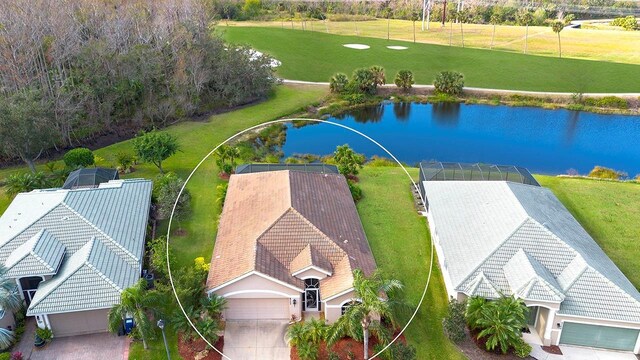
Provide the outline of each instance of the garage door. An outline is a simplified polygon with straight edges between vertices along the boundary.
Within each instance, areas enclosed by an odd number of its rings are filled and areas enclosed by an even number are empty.
[[[639,330],[612,327],[574,323],[568,322],[563,323],[560,344],[576,345],[627,351],[633,351],[639,334]]]
[[[86,311],[60,314],[52,314],[48,315],[49,320],[54,336],[59,337],[86,334],[103,332],[107,332],[108,314],[109,309],[105,309],[103,310]]]
[[[228,299],[227,303],[228,307],[225,311],[225,319],[230,320],[261,319],[276,319],[287,320],[290,318],[289,313],[289,298],[267,299],[254,298],[256,299]]]

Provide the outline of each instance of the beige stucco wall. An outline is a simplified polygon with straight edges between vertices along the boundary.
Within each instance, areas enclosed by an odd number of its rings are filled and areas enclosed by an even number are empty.
[[[96,310],[76,312],[56,314],[49,314],[48,317],[51,329],[55,337],[60,337],[85,334],[107,332],[108,316],[109,309],[102,309],[100,310]]]
[[[16,327],[14,314],[10,311],[5,311],[4,315],[0,320],[0,327],[3,328],[11,330],[15,330],[15,326]]]
[[[536,330],[540,338],[540,339],[544,339],[544,333],[546,329],[547,321],[549,313],[549,309],[543,307],[539,307],[539,311],[537,319]]]
[[[327,323],[332,323],[336,321],[341,315],[341,311],[342,305],[346,302],[352,301],[355,297],[353,290],[347,293],[329,301],[323,301],[324,310],[325,314],[325,319]]]
[[[301,293],[288,287],[254,274],[236,282],[215,291],[213,293],[232,299],[245,299],[249,298],[258,299],[289,298],[289,306],[290,314],[300,320],[301,316]],[[292,299],[296,299],[296,304],[294,305]]]

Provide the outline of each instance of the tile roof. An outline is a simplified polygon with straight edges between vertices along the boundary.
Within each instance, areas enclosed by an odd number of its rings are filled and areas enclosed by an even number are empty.
[[[38,190],[18,195],[0,218],[0,263],[4,263],[19,256],[37,234],[44,233],[65,248],[62,264],[53,278],[41,284],[35,295],[54,289],[48,288],[54,284],[60,287],[54,294],[67,294],[63,302],[54,296],[43,297],[37,311],[72,311],[74,305],[79,311],[92,303],[99,309],[106,303],[113,305],[119,301],[119,296],[105,296],[105,289],[100,290],[97,282],[92,277],[99,277],[121,289],[131,286],[139,276],[144,250],[144,245],[151,198],[152,182],[147,180],[132,179],[111,181],[90,189],[62,189]],[[88,262],[101,269],[100,275],[75,276],[61,282],[63,269],[68,269],[72,260],[79,261],[75,254],[89,243],[94,242],[100,244],[95,247],[95,254],[105,254],[99,258],[93,258]],[[52,257],[60,247],[48,239],[37,250]],[[79,304],[71,300],[75,295],[84,298]],[[131,269],[135,269],[136,279],[131,276]],[[33,314],[35,310],[32,303],[29,311]]]
[[[422,182],[428,199],[436,233],[444,254],[444,259],[452,281],[457,290],[470,295],[479,295],[491,298],[496,296],[490,288],[494,287],[498,294],[515,294],[526,299],[556,302],[561,302],[560,314],[565,314],[616,320],[640,322],[640,294],[625,276],[606,255],[553,194],[550,190],[534,186],[504,182],[452,182]],[[484,283],[484,279],[491,283],[491,287]]]
[[[292,267],[301,267],[304,262],[315,264],[324,269],[333,268],[333,276],[320,282],[330,282],[332,286],[321,292],[323,299],[352,287],[351,269],[359,268],[370,274],[376,266],[348,187],[343,175],[311,173],[286,170],[279,171],[233,175],[230,180],[216,240],[207,285],[209,289],[217,288],[251,271],[258,271],[299,288],[304,287],[300,280],[292,276]],[[338,274],[338,270],[350,272],[347,274]]]
[[[309,244],[291,261],[289,269],[291,273],[295,273],[311,267],[316,267],[325,271],[329,273],[332,273],[333,266],[332,266],[330,261],[324,256],[313,246]]]
[[[88,242],[65,261],[57,275],[50,279],[41,283],[36,292],[27,312],[29,316],[39,314],[69,312],[110,307],[119,302],[120,294],[124,289],[134,284],[139,278],[139,268],[126,263],[123,259],[114,253],[100,240],[94,238]]]
[[[55,274],[64,256],[65,250],[65,246],[56,239],[54,235],[45,229],[42,229],[27,241],[14,250],[6,260],[4,265],[7,270],[5,276],[9,278],[18,278],[26,276],[51,275]]]

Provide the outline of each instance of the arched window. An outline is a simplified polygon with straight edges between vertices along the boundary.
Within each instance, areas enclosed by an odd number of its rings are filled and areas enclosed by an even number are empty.
[[[319,279],[315,278],[309,278],[304,280],[305,284],[305,295],[304,306],[303,310],[310,311],[320,311],[321,309],[320,303],[319,284]]]
[[[341,315],[344,315],[348,308],[356,304],[362,303],[361,302],[357,300],[353,300],[348,302],[347,302],[342,305],[341,310]]]

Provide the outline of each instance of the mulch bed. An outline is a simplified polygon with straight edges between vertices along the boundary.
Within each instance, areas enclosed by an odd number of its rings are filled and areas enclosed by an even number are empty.
[[[202,339],[198,337],[198,338],[192,341],[184,341],[182,335],[179,335],[178,348],[179,353],[182,358],[186,360],[190,360],[195,359],[199,353],[201,355],[197,359],[208,360],[222,360],[222,356],[218,352],[213,349],[207,349],[207,343]],[[220,337],[218,341],[214,345],[215,348],[222,351],[224,344],[224,338]],[[209,350],[205,353],[202,353],[205,349]]]
[[[343,338],[336,343],[331,349],[331,351],[337,354],[340,359],[348,359],[347,355],[350,351],[354,354],[354,359],[363,359],[364,353],[363,344],[350,338]],[[320,344],[318,360],[324,360],[328,359],[328,353],[324,342]],[[369,356],[375,355],[374,347],[377,343],[376,338],[370,338],[369,345]],[[296,348],[291,348],[290,360],[300,360]],[[397,341],[407,342],[403,334]]]
[[[543,346],[541,347],[543,351],[547,352],[547,353],[559,355],[563,355],[563,354],[559,346],[553,345],[551,346]]]
[[[468,329],[465,330],[467,337],[461,343],[457,344],[458,348],[471,360],[514,360],[521,359],[511,352],[503,355],[499,350],[492,352],[485,350],[485,346],[486,340],[482,339],[477,339],[477,333],[470,333]],[[524,359],[536,360],[530,356]]]

